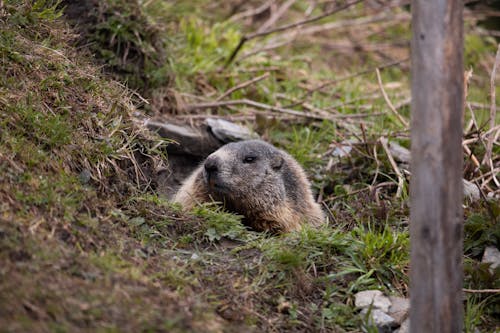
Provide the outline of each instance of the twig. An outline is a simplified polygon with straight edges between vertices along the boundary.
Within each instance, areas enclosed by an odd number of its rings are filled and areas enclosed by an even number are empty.
[[[332,114],[332,112],[318,108],[308,103],[302,103],[301,106],[306,109],[312,112],[315,112],[319,114],[326,115],[328,116]],[[275,96],[278,98],[284,99],[285,100],[294,102],[296,99],[285,94],[279,93],[278,92]]]
[[[304,112],[296,110],[280,107],[270,105],[262,103],[247,99],[241,99],[237,100],[221,101],[203,103],[187,105],[186,108],[187,111],[191,111],[199,109],[204,109],[227,106],[238,105],[246,105],[265,110],[288,114],[296,116],[304,117],[317,120],[329,120],[370,117],[385,115],[385,113],[359,114],[340,114],[336,115],[322,116],[308,112]]]
[[[289,0],[283,4],[276,12],[276,13],[271,16],[257,31],[258,32],[263,32],[267,30],[276,23],[287,10],[294,4],[296,0]]]
[[[481,142],[485,148],[486,150],[486,144],[483,139],[483,135],[482,137],[481,132],[482,128],[478,125],[476,116],[475,115],[474,111],[471,106],[470,103],[467,102],[466,104],[467,108],[470,112],[471,116],[471,119],[475,128],[477,132],[478,137]]]
[[[305,101],[305,99],[311,95],[315,92],[324,88],[356,77],[368,74],[374,71],[374,68],[369,68],[371,69],[364,70],[357,73],[345,76],[338,79],[327,81],[314,88],[307,90],[309,91],[299,98],[300,101],[285,107],[292,107],[300,104]],[[381,69],[397,65],[408,61],[410,58],[404,58],[404,59],[393,61],[382,65],[375,68]]]
[[[396,198],[400,198],[403,189],[404,183],[404,177],[397,165],[388,147],[387,140],[385,137],[381,137],[379,141],[381,142],[382,146],[388,157],[390,163],[392,167],[398,178],[398,188],[396,194]]]
[[[407,128],[409,127],[409,123],[399,114],[389,98],[383,87],[383,84],[381,79],[380,72],[378,68],[376,68],[376,73],[379,87],[384,98],[389,107],[389,108],[392,112],[403,125],[406,129]]]
[[[352,19],[336,21],[337,22],[330,22],[325,24],[314,26],[307,28],[301,30],[301,36],[313,34],[324,31],[337,29],[342,28],[350,28],[354,26],[365,25],[375,23],[382,21],[397,21],[408,20],[412,17],[407,13],[400,13],[395,15],[392,13],[381,12],[380,14],[369,16]]]
[[[323,14],[308,19],[285,25],[270,30],[258,32],[241,37],[240,41],[229,57],[224,67],[228,67],[232,62],[236,56],[239,51],[247,41],[274,33],[279,32],[290,29],[317,21],[346,9],[354,5],[363,1],[364,0],[354,0],[354,1],[333,9]]]
[[[480,196],[486,204],[486,207],[489,214],[493,222],[496,218],[496,215],[493,210],[491,206],[491,205],[488,204],[488,199],[483,190],[483,186],[479,186],[478,182],[473,183],[476,185],[479,191],[480,195]],[[488,190],[489,190],[491,191],[492,190],[488,188]],[[489,180],[486,182],[485,183],[489,182]],[[486,185],[485,187],[487,187]]]
[[[481,109],[488,109],[488,107],[491,111],[491,103],[489,107],[487,104],[480,103],[471,101],[473,102],[469,102],[470,105],[476,108]],[[500,111],[500,107],[497,106],[496,109],[497,112]]]
[[[245,53],[240,57],[240,60],[243,60],[261,52],[265,52],[284,46],[293,42],[293,39],[291,39],[280,42],[268,44],[262,48]]]
[[[374,159],[376,163],[376,168],[374,177],[371,184],[372,188],[375,185],[379,174],[380,168],[380,162],[377,157],[377,149],[376,145],[373,145],[373,153]]]
[[[493,174],[500,173],[500,167],[498,168],[496,168],[485,173],[471,180],[471,182],[476,182],[481,180]]]
[[[463,148],[466,154],[469,156],[473,163],[480,172],[480,163],[476,157],[472,152],[470,149],[467,145],[468,144],[463,143]]]
[[[232,93],[238,90],[246,87],[252,84],[262,80],[270,76],[269,72],[266,72],[266,73],[262,75],[241,83],[231,88],[225,92],[216,99],[216,101],[219,101],[228,96]]]
[[[463,288],[463,291],[469,293],[500,293],[500,289],[482,289],[478,290],[474,289]]]
[[[260,6],[254,9],[252,9],[236,14],[229,18],[229,21],[233,21],[233,22],[243,18],[254,16],[259,14],[267,10],[271,5],[274,1],[275,0],[271,0],[264,3]]]

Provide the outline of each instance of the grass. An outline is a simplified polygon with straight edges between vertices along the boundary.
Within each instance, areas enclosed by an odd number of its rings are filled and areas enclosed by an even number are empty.
[[[362,115],[387,111],[371,68],[403,52],[398,46],[381,56],[380,52],[345,52],[334,43],[342,43],[342,33],[303,38],[270,51],[261,51],[244,59],[244,53],[257,50],[276,36],[248,42],[233,65],[221,71],[229,54],[246,31],[254,31],[259,22],[227,21],[230,5],[214,8],[210,2],[150,1],[144,4],[107,0],[92,8],[103,14],[99,20],[89,11],[89,22],[96,23],[84,36],[107,69],[120,84],[103,75],[89,54],[67,26],[57,2],[39,0],[31,3],[9,0],[4,2],[0,33],[0,172],[3,176],[0,185],[0,313],[0,326],[9,331],[58,331],[119,330],[184,332],[189,331],[312,331],[359,332],[365,324],[352,303],[355,292],[377,288],[388,294],[408,296],[409,249],[407,181],[401,197],[396,197],[397,177],[378,141],[383,135],[408,147],[408,133],[391,114],[366,117]],[[362,118],[315,121],[247,107],[211,110],[207,113],[242,117],[243,123],[257,130],[263,137],[289,152],[304,166],[329,211],[329,225],[278,236],[248,231],[240,218],[212,204],[199,206],[187,214],[157,194],[150,177],[165,164],[164,146],[169,143],[142,129],[133,119],[134,112],[166,110],[183,113],[182,105],[215,99],[230,88],[267,72],[268,78],[233,92],[226,99],[248,98],[262,103],[312,112],[322,109],[335,116],[358,115]],[[472,289],[498,288],[498,269],[492,273],[480,260],[485,247],[498,245],[498,204],[492,200],[465,204],[465,287]],[[466,63],[476,67],[477,80],[470,82],[469,98],[475,102],[488,103],[487,76],[494,46],[491,39],[472,34],[468,26]],[[476,294],[466,296],[464,323],[466,331],[490,331],[498,326],[498,295]],[[389,97],[397,104],[408,95],[408,68],[403,65],[380,70]],[[405,23],[391,23],[384,36],[366,36],[356,28],[352,33],[368,43],[409,36]],[[301,18],[308,2],[298,1],[281,23]],[[351,141],[352,152],[342,159],[332,154],[336,147]],[[367,9],[360,7],[321,22],[350,19]],[[149,107],[123,86],[139,90],[151,100]],[[488,108],[475,110],[478,120],[484,122]],[[476,155],[485,154],[478,142],[470,146]],[[401,114],[408,119],[408,107],[402,106]],[[300,98],[304,103],[291,106]],[[336,81],[316,90],[330,80]],[[316,7],[311,14],[322,12]]]

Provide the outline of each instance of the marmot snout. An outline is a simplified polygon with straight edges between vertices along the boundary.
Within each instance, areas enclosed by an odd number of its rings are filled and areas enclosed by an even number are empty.
[[[291,156],[269,144],[259,140],[251,140],[227,144],[209,156],[201,166],[187,179],[174,197],[174,201],[182,204],[185,209],[191,209],[195,204],[214,200],[223,203],[228,210],[244,216],[244,222],[256,230],[261,231],[265,230],[286,232],[300,229],[301,225],[308,223],[314,225],[320,225],[324,220],[324,215],[320,207],[314,200],[309,183],[303,170],[300,166]]]

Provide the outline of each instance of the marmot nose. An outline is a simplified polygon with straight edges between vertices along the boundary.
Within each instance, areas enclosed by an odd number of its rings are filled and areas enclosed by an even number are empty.
[[[219,166],[218,159],[215,157],[208,157],[205,162],[204,165],[204,167],[207,173],[217,173],[219,168]]]

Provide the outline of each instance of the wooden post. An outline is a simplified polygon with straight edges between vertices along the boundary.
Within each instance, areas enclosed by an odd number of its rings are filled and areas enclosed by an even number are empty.
[[[411,56],[412,64],[411,145],[412,155],[410,195],[411,199],[410,226],[411,245],[410,284],[411,305],[410,314],[410,333],[457,333],[462,331],[462,237],[463,223],[462,200],[463,196],[462,181],[462,118],[464,101],[463,78],[463,0],[412,0],[412,43]]]

